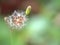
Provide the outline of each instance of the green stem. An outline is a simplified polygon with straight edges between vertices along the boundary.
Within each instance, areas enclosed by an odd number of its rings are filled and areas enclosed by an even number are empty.
[[[10,39],[11,45],[13,45],[13,40],[12,31],[10,29]]]

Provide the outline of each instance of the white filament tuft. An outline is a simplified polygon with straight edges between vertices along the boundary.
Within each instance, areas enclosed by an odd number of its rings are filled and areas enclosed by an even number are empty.
[[[22,29],[20,28],[24,27],[25,23],[27,20],[26,14],[24,12],[20,12],[14,11],[14,13],[10,16],[9,16],[6,18],[5,19],[9,26],[13,28],[14,29]]]

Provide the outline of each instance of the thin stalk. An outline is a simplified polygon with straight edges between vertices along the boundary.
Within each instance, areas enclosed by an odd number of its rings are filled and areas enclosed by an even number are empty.
[[[11,45],[13,45],[13,37],[11,29],[10,31],[10,39]]]

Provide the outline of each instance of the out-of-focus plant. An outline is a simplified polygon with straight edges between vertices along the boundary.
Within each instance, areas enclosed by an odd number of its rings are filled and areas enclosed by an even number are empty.
[[[24,33],[20,35],[21,30],[22,31],[22,29],[18,29],[18,27],[17,28],[15,27],[16,29],[11,29],[9,33],[10,33],[10,40],[12,40],[10,41],[11,42],[11,45],[23,45],[24,43],[23,42],[26,42],[24,41],[26,37],[22,37],[22,36],[26,36],[26,35],[23,35]],[[31,12],[31,6],[28,6],[25,12],[24,13],[23,16],[24,16],[25,13],[25,16],[28,16],[30,13]],[[11,26],[11,21],[13,21],[13,20],[11,20],[12,19],[14,18],[4,17],[4,19],[5,21],[10,21],[10,22],[7,22]],[[21,14],[18,13],[18,14],[16,14],[15,13],[12,15],[13,16],[13,15],[17,15],[18,16],[20,15],[22,16],[22,14],[23,12],[21,12]],[[23,31],[26,29],[23,29]],[[25,18],[25,17],[22,17]],[[10,19],[10,20],[7,19]],[[17,24],[19,24],[17,23]],[[12,24],[12,25],[14,25]],[[21,39],[22,38],[22,40]],[[23,39],[23,38],[25,38]],[[16,12],[17,13],[17,12]],[[21,20],[20,21],[21,21]],[[24,20],[23,21],[24,21]],[[14,22],[13,22],[14,23]],[[24,23],[24,22],[23,22]],[[17,25],[16,25],[17,26]],[[21,26],[20,26],[21,27]],[[21,36],[21,37],[20,36]],[[23,42],[22,42],[23,41]],[[22,44],[21,44],[22,43]]]
[[[26,27],[23,28],[23,29],[21,29],[21,31],[13,30],[12,32],[11,30],[7,29],[7,27],[5,27],[6,25],[5,24],[1,24],[2,23],[5,23],[0,19],[1,21],[0,21],[1,26],[4,26],[5,28],[3,29],[3,27],[2,28],[0,28],[1,29],[1,31],[3,30],[4,32],[5,32],[4,34],[1,33],[2,34],[1,37],[4,37],[4,39],[3,38],[0,38],[1,43],[3,41],[4,42],[6,43],[6,45],[10,44],[10,45],[59,45],[60,42],[60,38],[59,38],[60,37],[60,26],[56,26],[56,25],[55,26],[53,21],[57,15],[58,12],[58,9],[60,9],[59,7],[60,7],[59,5],[60,5],[60,0],[52,0],[52,2],[46,5],[45,4],[41,14],[39,14],[39,16],[37,15],[35,16],[31,16],[30,19],[29,19],[28,24],[26,25]],[[8,36],[11,37],[9,38],[10,40],[8,40],[5,37],[8,37]],[[28,10],[26,10],[28,13],[25,13],[28,14],[29,12]],[[4,31],[4,29],[6,29],[5,31]],[[8,31],[8,33],[6,33]],[[4,39],[6,39],[6,40],[4,40]],[[11,34],[9,35],[9,34]],[[4,35],[2,36],[2,35]],[[5,42],[5,41],[7,41]],[[28,16],[28,15],[27,15]],[[4,25],[5,25],[5,26]],[[1,41],[2,40],[2,41]],[[7,42],[7,43],[6,43]]]

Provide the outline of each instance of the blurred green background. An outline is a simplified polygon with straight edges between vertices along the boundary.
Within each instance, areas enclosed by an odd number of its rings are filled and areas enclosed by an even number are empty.
[[[60,0],[0,0],[0,45],[60,45],[60,18],[59,20],[60,16],[59,18],[60,12]],[[25,11],[25,10],[28,5],[31,5],[32,6],[32,10],[30,14],[28,16],[28,20],[26,24],[26,26],[23,26],[25,27],[19,30],[17,30],[13,29],[13,30],[8,26],[4,20],[4,17],[11,14],[11,12],[12,14],[14,10],[21,10]]]

